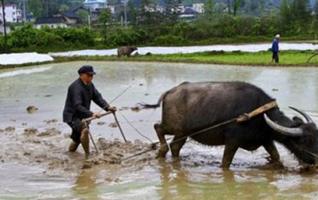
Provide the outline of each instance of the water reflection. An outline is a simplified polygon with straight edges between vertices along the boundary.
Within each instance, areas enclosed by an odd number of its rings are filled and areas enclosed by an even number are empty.
[[[89,200],[90,199],[92,200],[99,199],[98,196],[97,184],[96,182],[97,178],[98,170],[83,170],[76,180],[72,189],[75,197],[77,197],[81,199],[85,199]]]
[[[145,199],[145,195],[151,199],[265,199],[312,198],[318,195],[318,189],[317,174],[306,175],[295,172],[283,172],[253,168],[249,165],[237,165],[230,171],[222,171],[212,159],[216,156],[219,161],[223,152],[218,149],[212,155],[210,150],[200,152],[200,156],[197,149],[190,149],[191,152],[187,151],[183,155],[198,156],[189,160],[178,162],[157,162],[129,171],[112,170],[105,166],[104,171],[106,175],[101,176],[101,170],[84,170],[73,183],[71,194],[79,199]],[[133,106],[137,103],[142,101],[151,103],[156,102],[161,93],[184,81],[225,81],[238,80],[251,82],[259,86],[278,100],[281,107],[286,110],[287,106],[293,105],[305,110],[318,111],[318,87],[317,80],[318,72],[316,68],[282,68],[260,67],[242,67],[210,65],[165,63],[89,62],[96,67],[98,74],[95,79],[95,84],[107,99],[111,99],[132,84],[132,88],[115,102],[118,107]],[[2,81],[0,88],[0,129],[13,124],[16,128],[26,128],[21,125],[25,121],[30,127],[41,128],[49,126],[41,120],[59,119],[57,128],[69,132],[69,128],[61,123],[61,116],[67,87],[77,76],[76,69],[87,62],[55,63],[48,71],[25,75],[6,77],[0,77]],[[160,120],[160,109],[153,111],[133,112],[129,110],[122,112],[128,119],[133,122],[134,126],[153,140],[157,139],[153,129],[153,122]],[[98,126],[92,123],[92,129],[95,137],[102,136],[108,138],[120,137],[118,130],[108,127],[108,124]],[[236,163],[246,163],[259,164],[261,159],[261,153],[254,157],[239,152]],[[130,140],[143,139],[119,116],[127,136]],[[291,166],[295,163],[292,157],[281,146],[280,150],[283,161]],[[39,108],[39,112],[29,115],[24,109],[30,105],[34,105]],[[118,175],[114,178],[120,178],[120,182],[110,182],[105,180],[109,174],[114,174],[115,171]],[[113,118],[107,117],[101,120],[108,123],[112,122]],[[196,159],[205,162],[201,165],[195,166]],[[67,187],[65,193],[71,191]],[[92,110],[98,110],[94,106]]]
[[[256,199],[272,197],[276,197],[278,190],[274,185],[270,184],[276,179],[275,174],[270,171],[266,172],[254,171],[255,172],[246,171],[238,172],[240,171],[223,170],[214,168],[215,171],[207,172],[203,174],[199,174],[195,173],[196,169],[188,169],[182,166],[182,165],[178,160],[171,163],[167,163],[163,161],[159,161],[159,167],[161,184],[158,187],[158,192],[162,200],[171,199],[235,199],[239,198],[250,199]]]

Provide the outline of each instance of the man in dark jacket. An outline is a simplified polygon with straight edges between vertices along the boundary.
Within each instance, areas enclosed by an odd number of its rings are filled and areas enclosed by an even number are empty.
[[[63,113],[63,121],[69,125],[72,129],[72,133],[71,137],[73,141],[72,142],[68,151],[75,152],[80,144],[82,144],[84,150],[87,158],[89,154],[89,132],[88,128],[82,123],[82,119],[92,117],[100,118],[100,114],[91,112],[90,109],[91,100],[103,109],[107,111],[116,112],[116,107],[112,107],[106,102],[102,96],[95,87],[92,81],[95,74],[93,67],[88,65],[85,65],[78,70],[79,78],[76,80],[69,86],[67,96]]]
[[[281,35],[277,34],[274,39],[272,43],[272,53],[273,53],[272,57],[272,61],[278,64],[279,62],[279,44],[280,36]]]

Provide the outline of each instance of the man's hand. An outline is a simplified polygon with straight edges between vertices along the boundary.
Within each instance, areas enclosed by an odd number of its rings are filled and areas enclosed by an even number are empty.
[[[101,116],[101,114],[99,113],[93,113],[93,117],[96,118],[100,118]]]
[[[113,106],[112,106],[108,108],[108,111],[115,113],[117,110],[117,108]]]

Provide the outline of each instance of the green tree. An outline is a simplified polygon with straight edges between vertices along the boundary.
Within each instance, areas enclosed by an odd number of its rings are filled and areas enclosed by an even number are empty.
[[[130,24],[135,25],[137,25],[137,17],[138,13],[137,9],[136,9],[134,4],[132,0],[129,0],[127,4],[128,14],[128,21],[130,21]]]
[[[108,9],[103,9],[100,14],[98,18],[98,22],[101,24],[102,29],[102,33],[104,42],[108,41],[107,40],[108,28],[111,22],[111,11]]]
[[[43,12],[43,8],[42,1],[40,0],[29,0],[28,3],[28,7],[30,12],[31,11],[35,17],[39,17],[42,16]]]
[[[206,0],[204,4],[204,14],[207,18],[211,19],[213,15],[214,11],[214,1],[212,0]]]
[[[139,17],[140,24],[144,25],[148,25],[148,26],[155,23],[155,21],[153,21],[151,17],[152,17],[152,12],[151,14],[150,9],[154,9],[153,5],[151,0],[141,0],[139,12],[138,19]]]
[[[42,16],[44,16],[48,17],[49,15],[50,1],[48,0],[42,0],[42,9],[43,7],[42,12]]]
[[[84,24],[88,24],[88,22],[89,14],[87,10],[86,10],[81,9],[76,12],[76,13],[79,17],[80,18],[82,23]]]
[[[238,11],[241,6],[243,2],[243,0],[233,0],[232,4],[233,8],[233,15],[236,16]]]
[[[282,31],[286,31],[286,29],[288,29],[290,27],[292,19],[292,13],[291,11],[290,4],[289,0],[282,0],[280,7],[280,13],[281,25]]]
[[[179,7],[181,3],[181,0],[166,0],[166,1],[165,18],[167,23],[170,24],[175,24],[177,22],[179,13],[180,13]]]
[[[69,6],[65,4],[61,4],[59,8],[59,12],[62,13],[63,13],[69,10]]]
[[[318,19],[318,0],[316,0],[314,7],[314,10],[313,10],[316,18]]]
[[[293,0],[292,4],[291,5],[291,12],[295,19],[300,23],[308,23],[309,18],[310,20],[310,16],[309,1],[307,0]]]
[[[259,0],[259,5],[260,15],[262,15],[264,13],[265,9],[265,0]]]
[[[231,14],[232,11],[231,0],[228,0],[226,1],[227,5],[228,14]]]
[[[311,29],[312,33],[314,33],[315,37],[315,39],[317,39],[317,35],[316,33],[318,30],[318,0],[316,0],[313,11],[314,11],[314,17],[312,22]]]

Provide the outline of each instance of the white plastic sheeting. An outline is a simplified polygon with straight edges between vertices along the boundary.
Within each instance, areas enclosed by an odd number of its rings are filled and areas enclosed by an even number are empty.
[[[31,63],[38,63],[52,61],[54,60],[53,57],[47,54],[31,53],[12,53],[10,54],[0,54],[0,65],[17,65]]]
[[[138,48],[138,53],[142,55],[149,53],[156,54],[160,54],[191,53],[211,51],[221,51],[230,52],[234,51],[251,52],[267,51],[271,47],[271,43],[262,43],[260,44],[252,44],[230,45],[220,45],[198,46],[194,46],[172,47],[142,47]],[[56,57],[60,56],[64,57],[83,56],[104,56],[117,55],[117,49],[109,49],[105,50],[88,50],[70,51],[66,52],[50,53],[51,56],[56,56]],[[310,43],[280,43],[280,50],[317,50],[318,46]]]

